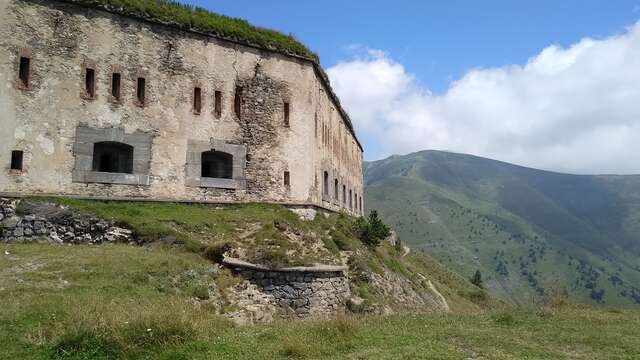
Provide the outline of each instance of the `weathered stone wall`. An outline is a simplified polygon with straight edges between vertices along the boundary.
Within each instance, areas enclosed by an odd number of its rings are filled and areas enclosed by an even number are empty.
[[[335,178],[352,193],[352,213],[360,212],[355,200],[362,197],[362,152],[313,67],[308,61],[240,45],[207,36],[53,0],[0,0],[0,112],[3,125],[0,129],[0,192],[30,194],[36,193],[112,197],[130,197],[206,201],[269,201],[298,204],[314,204],[334,209],[349,208],[349,202],[323,195],[322,178],[324,171],[331,172],[331,195]],[[152,139],[147,174],[135,174],[135,181],[88,171],[86,153],[78,152],[77,128],[144,137]],[[207,143],[213,140],[244,147],[247,152],[241,168],[234,169],[234,188],[199,186],[193,184],[218,184],[214,182],[199,182],[187,173],[189,143]],[[20,55],[32,59],[29,88],[21,87],[18,77]],[[84,91],[86,68],[94,68],[96,76],[95,97],[88,96]],[[22,171],[9,170],[11,150],[24,150],[24,167]],[[111,74],[121,73],[121,99],[117,102],[111,95]],[[137,77],[146,78],[146,101],[142,107],[136,99]],[[202,88],[202,111],[193,112],[194,87]],[[241,116],[237,117],[234,110],[235,87],[242,87]],[[214,109],[214,91],[222,93],[222,113],[217,115]],[[290,127],[283,123],[284,102],[290,103]],[[284,186],[284,171],[290,172],[290,186]],[[74,170],[84,171],[81,177],[73,177]]]
[[[233,270],[246,281],[236,286],[232,301],[241,309],[228,316],[233,319],[240,322],[267,321],[277,316],[305,317],[332,316],[345,311],[347,301],[351,295],[348,280],[343,271],[283,271],[255,269],[250,269],[242,267],[234,267]]]
[[[89,244],[112,243],[136,243],[131,231],[116,226],[112,223],[92,216],[79,214],[71,211],[66,207],[48,203],[33,203],[24,200],[0,198],[0,242],[9,243],[47,242],[54,244]],[[20,204],[20,211],[16,210]]]

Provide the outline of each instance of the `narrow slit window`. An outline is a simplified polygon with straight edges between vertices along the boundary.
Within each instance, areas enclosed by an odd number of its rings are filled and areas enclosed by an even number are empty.
[[[290,104],[285,102],[283,112],[284,110],[284,126],[286,127],[290,127]]]
[[[137,93],[136,91],[138,103],[141,105],[145,105],[146,95],[146,79],[140,76],[137,80]]]
[[[236,115],[240,120],[241,117],[241,110],[242,94],[243,88],[241,87],[236,87],[234,101],[234,111]]]
[[[222,92],[220,91],[215,91],[214,96],[214,111],[216,118],[220,118],[222,114]]]
[[[22,86],[26,88],[30,87],[29,86],[30,74],[30,58],[28,57],[20,57],[19,72],[19,78]]]
[[[329,195],[329,176],[328,172],[325,171],[323,174],[323,194],[325,195]]]
[[[193,110],[195,114],[200,114],[202,109],[202,91],[200,87],[199,87],[194,88],[194,89]]]
[[[339,201],[339,183],[338,179],[334,179],[334,199],[337,201]]]
[[[290,173],[289,171],[285,171],[284,174],[284,186],[286,187],[290,187]]]
[[[121,99],[121,74],[119,73],[113,73],[112,75],[111,88],[111,92],[112,98],[116,101],[120,101]]]
[[[90,68],[86,68],[85,71],[85,89],[86,95],[90,98],[94,98],[95,96],[95,69]]]
[[[23,168],[23,151],[15,150],[17,151],[12,151],[11,162],[11,169],[13,170],[17,170],[21,171]]]

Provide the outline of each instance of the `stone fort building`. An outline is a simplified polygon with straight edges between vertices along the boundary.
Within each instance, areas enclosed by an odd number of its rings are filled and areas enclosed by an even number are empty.
[[[148,199],[221,203],[259,201],[346,211],[355,215],[363,213],[362,149],[349,118],[331,89],[328,79],[315,58],[165,22],[92,0],[0,0],[0,194],[47,194],[114,199]]]

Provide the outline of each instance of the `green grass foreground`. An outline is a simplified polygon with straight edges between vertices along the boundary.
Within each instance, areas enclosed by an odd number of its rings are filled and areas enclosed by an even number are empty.
[[[221,318],[215,306],[194,299],[194,290],[199,284],[212,280],[223,281],[226,275],[213,271],[213,265],[198,255],[161,246],[138,247],[123,245],[83,246],[22,245],[2,245],[0,263],[0,359],[320,359],[460,359],[473,358],[496,359],[636,359],[640,351],[640,311],[631,309],[618,310],[567,305],[536,310],[493,310],[447,314],[396,315],[385,317],[343,317],[333,320],[316,320],[238,327]]]

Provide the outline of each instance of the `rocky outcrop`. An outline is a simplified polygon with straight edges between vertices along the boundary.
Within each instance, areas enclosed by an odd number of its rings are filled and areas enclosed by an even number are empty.
[[[0,242],[9,243],[38,242],[46,242],[54,244],[70,243],[75,244],[126,243],[136,243],[133,233],[129,230],[116,226],[111,222],[89,215],[77,213],[64,206],[51,203],[18,199],[0,198]]]

